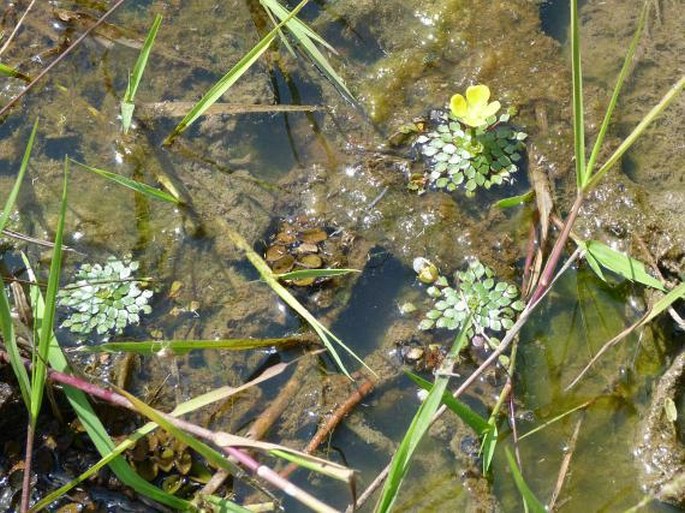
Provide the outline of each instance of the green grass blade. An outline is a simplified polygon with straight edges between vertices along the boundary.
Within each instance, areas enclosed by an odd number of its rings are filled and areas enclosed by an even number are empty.
[[[399,492],[400,486],[409,468],[412,457],[418,445],[430,426],[433,416],[440,405],[446,390],[450,375],[438,374],[434,384],[426,399],[422,402],[398,448],[391,462],[389,471],[381,495],[374,511],[378,513],[386,513],[390,510]],[[467,339],[466,334],[471,325],[470,316],[463,329],[456,338],[450,351],[443,363],[443,368],[450,368],[458,354],[465,344]]]
[[[273,449],[267,452],[273,456],[281,458],[313,471],[317,473],[345,483],[350,484],[354,479],[355,471],[348,468],[317,457],[309,454],[280,449]]]
[[[517,206],[526,203],[530,202],[535,196],[535,192],[532,190],[521,195],[505,198],[496,202],[494,206],[498,208],[509,208]]]
[[[442,399],[442,403],[446,406],[460,418],[480,436],[484,435],[490,428],[487,420],[473,410],[466,404],[460,401],[447,392],[444,392]],[[430,392],[434,384],[410,372],[405,371],[405,374],[421,388]]]
[[[482,457],[483,473],[487,474],[491,466],[498,440],[499,435],[495,417],[488,420],[488,428],[484,435],[480,450]]]
[[[155,354],[161,351],[171,351],[177,355],[184,354],[194,350],[243,350],[260,349],[287,345],[306,344],[312,340],[299,336],[257,339],[247,338],[241,338],[217,340],[159,340],[126,342],[128,341],[105,343],[93,346],[82,346],[77,350],[83,352],[105,352],[109,353],[122,352],[130,352],[144,354]]]
[[[353,99],[354,97],[347,87],[344,81],[317,47],[316,43],[320,44],[331,51],[335,52],[332,46],[328,43],[306,24],[297,18],[293,18],[286,23],[286,27],[300,44],[305,52],[333,84],[350,98]],[[274,14],[281,21],[285,20],[291,14],[282,5],[275,0],[261,0],[262,5]]]
[[[105,428],[93,410],[86,395],[81,391],[65,386],[63,391],[91,440],[100,454],[105,455],[112,451],[114,444],[108,435]],[[119,456],[113,459],[109,464],[117,478],[137,492],[165,505],[184,511],[190,507],[188,502],[162,491],[146,481],[131,469],[125,460]],[[46,306],[39,287],[35,284],[36,280],[28,260],[22,253],[22,257],[32,284],[30,290],[31,301],[36,319],[44,318]],[[68,363],[53,332],[49,347],[48,360],[52,368],[61,372],[70,372]]]
[[[23,364],[22,359],[16,341],[13,320],[11,314],[10,304],[5,289],[4,284],[0,284],[0,326],[3,339],[9,358],[10,364],[19,384],[21,395],[28,411],[30,411],[31,397],[31,383],[26,369]]]
[[[643,133],[646,129],[681,92],[685,84],[685,75],[683,75],[639,123],[625,139],[608,159],[592,177],[587,184],[586,189],[593,188],[604,175],[621,157]]]
[[[274,275],[274,277],[280,280],[296,280],[310,278],[323,278],[339,276],[351,273],[360,273],[361,271],[354,269],[334,269],[313,269],[299,270],[281,274]]]
[[[595,164],[603,143],[605,135],[620,93],[622,87],[631,65],[636,49],[644,28],[649,4],[645,2],[639,19],[638,24],[621,69],[612,95],[590,156],[586,169],[587,176],[591,178]]]
[[[661,282],[647,273],[645,266],[642,262],[617,251],[606,245],[597,241],[592,240],[584,242],[588,254],[597,262],[602,266],[620,275],[629,280],[660,290],[665,291],[665,288]]]
[[[648,323],[672,305],[677,300],[683,298],[685,299],[685,282],[678,285],[671,290],[651,307],[649,312],[641,322],[640,320],[640,325],[644,325]]]
[[[15,69],[0,62],[0,75],[8,76],[9,77],[18,78],[27,82],[31,82],[31,78]]]
[[[160,25],[162,20],[162,16],[157,14],[153,23],[144,42],[133,70],[129,77],[127,88],[124,98],[121,103],[121,110],[122,122],[124,133],[128,133],[131,124],[134,107],[134,100],[138,88]]]
[[[13,187],[7,199],[2,213],[0,216],[0,232],[4,229],[14,207],[25,173],[27,169],[38,126],[38,119],[36,119],[24,153],[18,174]]]
[[[9,300],[3,283],[0,292],[0,328],[10,360],[10,364],[19,384],[21,395],[28,411],[30,411],[32,392],[31,383],[27,371],[22,362],[15,336],[14,327]],[[38,119],[36,119],[23,156],[18,175],[7,199],[2,213],[0,217],[0,232],[4,229],[16,202],[28,165],[38,126]]]
[[[55,236],[53,254],[50,267],[46,293],[45,308],[42,316],[34,315],[39,333],[37,348],[34,353],[31,382],[31,400],[29,413],[32,424],[35,428],[38,417],[41,408],[47,371],[49,349],[52,338],[52,331],[54,322],[56,303],[56,298],[59,285],[62,256],[62,244],[66,214],[67,194],[67,186],[69,170],[68,161],[65,157],[65,165],[59,215]]]
[[[527,511],[534,513],[547,513],[547,509],[545,507],[535,496],[526,483],[508,446],[506,449],[506,457],[516,485],[523,500]]]
[[[341,347],[372,373],[376,375],[374,371],[368,367],[364,361],[360,358],[338,338],[334,335],[324,326],[280,283],[264,260],[252,249],[245,239],[228,225],[224,223],[223,230],[226,235],[245,255],[249,262],[253,265],[267,285],[292,309],[297,313],[314,329],[336,364],[347,377],[351,377],[335,349],[334,342]]]
[[[87,165],[70,159],[72,162],[89,171],[137,192],[152,198],[162,200],[170,203],[177,204],[181,204],[181,200],[163,191],[115,173],[92,167]]]
[[[237,64],[216,83],[195,105],[165,140],[163,144],[169,144],[177,135],[181,133],[200,116],[213,104],[218,101],[221,97],[259,58],[268,48],[282,27],[295,16],[308,0],[302,0],[289,15],[289,16],[263,38],[247,53],[239,60]]]
[[[582,74],[580,48],[579,27],[578,0],[571,0],[570,4],[572,68],[572,85],[573,93],[572,97],[573,111],[574,149],[577,184],[579,190],[584,189],[588,178],[586,174],[585,161],[585,144],[584,121],[583,97]]]

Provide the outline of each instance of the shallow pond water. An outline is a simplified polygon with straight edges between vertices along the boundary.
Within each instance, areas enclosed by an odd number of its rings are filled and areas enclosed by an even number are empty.
[[[570,77],[564,44],[565,2],[424,0],[420,1],[312,2],[301,14],[341,53],[332,59],[358,100],[347,101],[302,57],[295,59],[282,47],[261,61],[226,94],[223,101],[238,105],[312,104],[314,111],[249,113],[203,117],[168,149],[159,144],[179,120],[140,105],[135,129],[126,137],[119,132],[118,104],[138,51],[123,44],[105,46],[92,37],[53,71],[40,88],[28,95],[0,125],[0,190],[11,187],[33,119],[41,117],[40,135],[12,229],[50,239],[55,224],[64,153],[84,163],[153,183],[161,176],[173,181],[192,204],[192,213],[143,199],[73,166],[66,242],[80,253],[68,255],[63,267],[66,281],[81,264],[131,253],[159,286],[152,313],[120,339],[198,339],[285,336],[305,326],[281,303],[231,243],[223,229],[228,224],[261,251],[280,218],[306,216],[347,237],[346,259],[363,273],[339,280],[339,286],[297,296],[380,375],[381,383],[333,434],[323,454],[359,470],[359,488],[364,488],[387,463],[419,404],[414,385],[401,373],[397,345],[415,337],[419,343],[448,343],[449,335],[414,330],[420,318],[401,314],[399,306],[410,300],[421,306],[425,296],[410,266],[416,256],[427,256],[448,275],[476,256],[509,281],[519,283],[533,208],[494,209],[491,202],[529,189],[525,167],[513,186],[474,197],[431,191],[420,197],[406,188],[406,175],[421,165],[407,148],[391,148],[387,138],[401,125],[447,103],[451,95],[474,83],[486,83],[505,106],[517,106],[516,124],[526,131],[550,179],[559,211],[565,212],[574,195],[570,109]],[[582,264],[567,271],[521,334],[515,396],[519,435],[590,399],[594,401],[584,414],[573,414],[520,442],[524,473],[536,496],[547,502],[578,419],[583,416],[570,470],[558,502],[558,511],[624,511],[643,498],[635,452],[638,426],[647,409],[652,386],[685,338],[667,319],[633,336],[607,355],[590,376],[570,392],[563,390],[602,344],[640,316],[646,304],[642,289],[614,278],[604,284]],[[670,279],[682,273],[685,232],[679,213],[685,211],[680,100],[626,160],[623,175],[612,177],[590,197],[576,228],[581,237],[599,239],[630,252],[647,246]],[[255,1],[234,0],[220,3],[199,0],[192,2],[156,1],[124,5],[109,21],[141,36],[159,11],[166,17],[137,98],[140,102],[194,101],[259,40],[255,28],[268,24]],[[490,485],[478,476],[478,462],[463,449],[469,437],[453,418],[436,425],[421,446],[395,511],[522,511],[501,447],[512,444],[512,433],[504,418]],[[256,352],[197,351],[170,361],[149,357],[137,360],[130,390],[142,395],[159,386],[156,400],[168,406],[224,384],[238,385],[274,360],[298,357],[298,350]],[[676,2],[654,2],[634,79],[627,87],[613,136],[622,136],[678,77],[684,44],[674,36],[684,17]],[[637,9],[630,1],[583,3],[589,125],[596,127],[633,30]],[[299,393],[267,439],[299,448],[313,435],[318,424],[351,390],[325,357],[303,375]],[[199,417],[199,421],[230,432],[245,430],[287,380],[283,376],[261,390]],[[341,510],[350,500],[348,489],[300,470],[292,480]],[[37,9],[30,23],[50,47],[84,27],[55,19],[54,11]],[[503,379],[494,374],[480,382],[465,400],[485,415]],[[38,49],[26,52],[32,35],[23,31],[6,55],[36,74]],[[88,2],[63,2],[58,8],[72,11],[94,9]],[[67,347],[96,340],[80,341],[64,329],[57,332]],[[30,258],[45,265],[44,250],[29,246]],[[641,511],[676,511],[673,507],[654,502]],[[3,90],[3,103],[18,89],[13,83]],[[463,375],[477,362],[477,355],[464,363]],[[180,292],[168,296],[172,282],[181,282]],[[239,486],[238,498],[250,497],[252,490]],[[286,511],[300,511],[302,506],[287,500]]]

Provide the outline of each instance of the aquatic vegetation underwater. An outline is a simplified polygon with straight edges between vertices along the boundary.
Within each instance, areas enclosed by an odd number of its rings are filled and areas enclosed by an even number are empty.
[[[278,339],[188,340],[157,340],[84,347],[83,351],[137,352],[171,364],[169,376],[179,377],[175,357],[191,350],[255,351],[255,358],[268,357],[249,378],[239,375],[240,382],[205,391],[189,399],[178,393],[174,410],[166,414],[118,387],[104,388],[72,373],[53,330],[57,304],[74,310],[61,325],[85,337],[90,332],[120,334],[151,311],[152,290],[144,286],[146,279],[135,276],[140,265],[127,257],[98,264],[84,264],[75,274],[75,282],[59,290],[67,212],[67,181],[72,160],[65,159],[63,185],[47,287],[42,291],[25,256],[27,302],[40,329],[26,353],[15,330],[23,287],[14,280],[11,302],[4,287],[0,288],[0,324],[4,348],[0,360],[10,363],[29,414],[22,512],[29,510],[32,455],[46,381],[64,384],[64,393],[103,459],[32,505],[37,510],[65,497],[69,490],[92,477],[108,464],[121,482],[154,501],[180,511],[248,511],[241,503],[253,504],[249,494],[266,486],[314,511],[334,512],[325,494],[311,492],[287,478],[290,466],[278,473],[270,467],[276,459],[295,464],[354,488],[355,470],[278,444],[260,442],[256,427],[243,436],[227,431],[220,417],[240,394],[279,375],[290,366],[299,368],[309,355],[271,365]],[[540,226],[531,221],[532,242],[526,263],[528,285],[521,288],[500,278],[472,254],[450,280],[423,256],[414,263],[430,306],[418,324],[419,336],[427,338],[430,330],[444,329],[456,333],[429,382],[410,376],[426,393],[398,447],[391,440],[391,462],[371,483],[359,502],[364,502],[382,485],[375,512],[390,511],[396,503],[420,443],[444,410],[459,416],[479,445],[483,476],[491,478],[496,451],[505,452],[512,478],[528,511],[545,511],[542,501],[533,494],[508,446],[510,438],[497,436],[508,404],[513,412],[517,372],[518,336],[560,275],[583,258],[602,278],[607,271],[665,294],[628,332],[649,322],[685,296],[684,283],[667,283],[650,275],[645,264],[602,243],[571,237],[572,226],[587,195],[639,135],[682,92],[682,78],[599,167],[595,166],[624,75],[623,70],[593,151],[586,157],[576,1],[571,3],[577,199],[569,209],[551,251]],[[397,380],[397,370],[378,369],[347,346],[321,321],[298,301],[285,285],[301,285],[303,295],[329,277],[350,273],[351,269],[324,269],[340,263],[328,245],[336,237],[321,227],[296,229],[284,225],[267,245],[264,257],[225,218],[215,222],[216,245],[231,246],[230,258],[219,252],[223,265],[239,267],[252,281],[261,280],[279,297],[278,312],[296,311],[303,331],[312,331],[324,347],[310,353],[326,351],[330,361],[317,360],[315,368],[326,390],[335,380],[333,369],[364,384],[339,405],[316,434],[314,450],[379,380]],[[450,98],[449,109],[435,111],[416,136],[415,145],[425,178],[408,184],[425,195],[408,194],[401,183],[396,188],[408,198],[427,200],[433,188],[441,191],[434,195],[451,199],[458,194],[442,194],[463,188],[466,195],[513,181],[525,157],[527,135],[512,124],[513,109],[497,116],[502,107],[485,85],[474,85]],[[169,146],[228,90],[287,29],[328,78],[338,83],[337,76],[315,45],[330,46],[296,16],[304,1],[291,11],[265,0],[266,8],[275,25],[235,66],[214,85],[164,140]],[[169,194],[128,177],[81,165],[107,180],[108,186],[121,185],[135,192],[136,200],[164,200],[192,221],[197,218],[192,195],[178,195],[170,181],[158,180]],[[91,396],[129,410],[149,422],[114,442],[88,400]],[[505,384],[494,392],[494,404],[487,403],[477,412],[458,399],[470,385],[499,364]],[[486,359],[451,392],[450,387],[461,358],[477,340],[486,348]],[[124,116],[132,116],[137,86],[161,19],[157,18],[121,105]],[[277,417],[274,408],[304,400],[297,370],[259,420]],[[0,220],[1,230],[14,208],[38,128],[35,123],[19,173]],[[202,477],[183,484],[162,482],[160,470],[174,469],[184,476],[194,457],[203,464]],[[142,438],[161,426],[171,443],[144,450]],[[206,424],[178,417],[212,404],[215,408]],[[548,224],[552,212],[543,203],[543,192],[536,188],[536,218]],[[250,492],[234,497],[231,484],[209,490],[210,481],[247,483]],[[338,353],[342,347],[361,367],[353,373]],[[140,442],[134,462],[132,469],[121,456]],[[273,491],[265,490],[269,509],[281,506]],[[134,136],[144,131],[127,120],[123,128]],[[566,260],[562,258],[571,240],[578,247]],[[244,285],[237,273],[218,277]],[[280,339],[305,345],[304,337],[287,336]],[[297,428],[302,429],[306,410],[298,411]],[[587,406],[588,402],[553,419],[548,424]],[[627,71],[636,45],[631,45],[624,67]],[[269,329],[282,329],[285,323],[274,323]],[[350,94],[344,84],[336,83],[343,93]],[[356,494],[352,495],[350,510],[355,509]],[[387,352],[383,347],[382,362],[386,366]],[[510,444],[517,449],[516,432]],[[198,325],[206,321],[198,314]]]

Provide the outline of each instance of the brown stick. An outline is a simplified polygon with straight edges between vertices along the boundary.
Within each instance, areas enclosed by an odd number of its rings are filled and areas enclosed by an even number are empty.
[[[548,507],[549,511],[553,511],[554,509],[567,475],[571,460],[576,447],[578,437],[584,418],[584,411],[576,424],[567,449],[562,460],[554,491],[553,492]]]
[[[368,378],[360,384],[336,410],[317,431],[314,436],[303,450],[306,454],[311,454],[317,449],[344,418],[362,399],[372,391],[376,383],[373,379]],[[299,467],[292,463],[287,466],[279,473],[282,477],[286,478]]]
[[[286,385],[280,391],[277,396],[255,421],[245,435],[246,438],[260,441],[281,415],[301,387],[303,377],[310,366],[310,359],[302,359],[298,364],[295,371]],[[209,495],[214,493],[230,475],[226,470],[219,469],[210,480],[204,486],[201,493]]]

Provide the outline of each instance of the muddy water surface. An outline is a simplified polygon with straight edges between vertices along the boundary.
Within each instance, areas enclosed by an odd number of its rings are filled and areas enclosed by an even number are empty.
[[[514,185],[472,198],[437,191],[419,197],[406,189],[406,175],[419,166],[408,149],[388,146],[387,137],[409,120],[445,105],[452,93],[483,82],[504,105],[518,107],[516,123],[527,132],[552,186],[558,211],[564,214],[574,194],[567,51],[561,42],[542,32],[539,3],[443,0],[330,2],[307,6],[303,15],[341,52],[332,59],[358,100],[348,102],[302,57],[295,59],[282,47],[267,54],[222,100],[239,105],[305,104],[318,107],[313,112],[257,113],[203,117],[168,150],[159,144],[179,119],[140,107],[135,129],[126,137],[119,132],[118,103],[138,51],[122,43],[145,32],[155,11],[166,17],[138,95],[139,102],[194,101],[259,39],[257,28],[268,23],[256,2],[154,2],[121,8],[110,21],[131,31],[111,46],[91,38],[51,74],[48,80],[5,119],[2,128],[1,190],[10,188],[34,117],[41,117],[41,132],[13,228],[38,237],[52,237],[65,152],[80,161],[153,183],[161,176],[173,181],[192,204],[193,214],[142,199],[80,170],[72,170],[67,242],[81,253],[67,257],[64,274],[69,277],[80,264],[132,253],[161,285],[154,313],[124,338],[197,339],[282,336],[304,329],[300,320],[283,306],[225,236],[227,223],[261,251],[280,218],[305,216],[346,235],[348,265],[364,271],[358,276],[342,279],[335,289],[298,296],[382,377],[379,386],[333,435],[324,455],[359,470],[359,484],[365,487],[388,461],[418,405],[415,390],[401,373],[397,344],[412,339],[424,344],[449,340],[445,334],[416,332],[418,317],[402,316],[397,305],[425,297],[410,267],[415,256],[427,256],[449,274],[476,256],[506,279],[519,283],[532,211],[529,206],[503,211],[491,208],[492,201],[529,189],[525,168]],[[558,503],[559,511],[623,511],[642,499],[641,464],[634,453],[641,419],[647,415],[652,385],[669,364],[684,335],[667,320],[636,335],[608,354],[586,380],[570,393],[563,390],[604,342],[641,315],[650,299],[642,289],[613,277],[606,285],[582,265],[564,275],[521,336],[515,400],[519,435],[590,399],[596,400],[583,416],[571,466]],[[683,102],[679,100],[589,200],[576,229],[582,237],[600,239],[659,266],[667,279],[683,278],[685,237],[681,131]],[[478,460],[467,450],[474,437],[453,418],[438,423],[420,449],[397,511],[521,511],[502,449],[496,454],[492,480],[481,479]],[[240,383],[276,359],[292,359],[299,351],[233,353],[204,350],[171,360],[137,359],[131,389],[142,395],[159,386],[156,400],[169,406],[217,386]],[[682,72],[682,42],[675,39],[684,14],[677,2],[653,2],[646,36],[611,137],[623,137]],[[596,128],[634,27],[637,9],[632,1],[587,2],[582,10],[588,120]],[[267,439],[300,448],[312,436],[322,418],[346,397],[351,388],[325,357],[302,374],[299,393]],[[526,480],[541,500],[548,501],[579,415],[574,414],[519,443]],[[215,429],[245,430],[287,379],[279,381],[198,418]],[[37,10],[31,23],[43,36],[46,49],[84,27],[56,19],[54,12]],[[350,499],[345,488],[300,472],[292,479],[341,510]],[[485,415],[503,376],[493,374],[476,386],[466,400]],[[6,58],[26,61],[31,33],[21,32]],[[91,343],[60,330],[65,345]],[[163,299],[174,280],[184,284],[174,299]],[[511,443],[511,430],[503,420],[501,446]],[[672,507],[654,502],[643,511],[672,511]],[[62,9],[86,11],[90,6],[66,2]],[[40,249],[28,247],[35,262],[45,261]],[[478,359],[476,355],[459,370],[465,375]],[[552,35],[564,35],[564,28],[553,24]],[[27,73],[36,72],[38,64],[25,63]],[[2,92],[8,96],[19,86],[14,83]],[[286,503],[287,511],[299,511],[297,504]],[[239,498],[252,492],[238,487]]]

